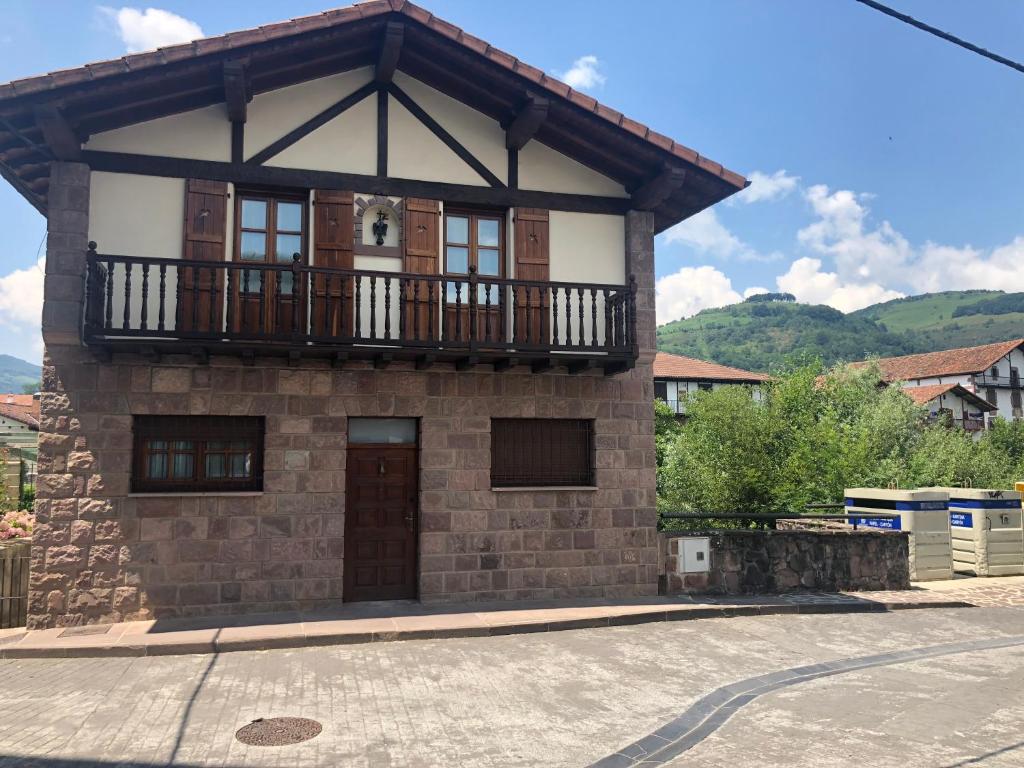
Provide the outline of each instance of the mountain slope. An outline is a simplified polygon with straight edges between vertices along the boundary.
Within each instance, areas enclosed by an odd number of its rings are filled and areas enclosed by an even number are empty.
[[[659,326],[657,348],[756,371],[767,371],[781,365],[793,354],[808,354],[820,357],[827,364],[876,356],[891,356],[995,342],[1024,336],[1024,293],[1008,294],[998,291],[959,291],[923,295],[877,304],[847,315],[826,306],[801,304],[784,301],[760,302],[750,300],[726,307],[705,310],[692,317]]]
[[[41,377],[41,370],[39,366],[9,355],[0,354],[0,392],[7,393],[21,393],[24,387],[30,384],[38,387]]]

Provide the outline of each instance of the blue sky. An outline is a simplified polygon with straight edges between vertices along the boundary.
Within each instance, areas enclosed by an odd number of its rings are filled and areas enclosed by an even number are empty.
[[[959,288],[1024,289],[1024,189],[1024,76],[848,0],[651,0],[640,13],[616,0],[484,2],[477,0],[422,0],[427,9],[535,65],[566,78],[605,103],[755,180],[748,192],[661,235],[657,243],[659,319],[663,321],[736,300],[752,290],[790,290],[801,300],[826,303],[847,311],[890,297]],[[85,2],[7,0],[0,38],[0,77],[2,81],[116,56],[170,35],[216,34],[324,10],[321,2],[157,0],[139,7]],[[0,351],[36,361],[41,357],[38,324],[43,219],[7,185],[0,185],[0,223],[6,240],[0,267]],[[1011,58],[1024,61],[1024,3],[1014,0],[891,0],[896,8]]]

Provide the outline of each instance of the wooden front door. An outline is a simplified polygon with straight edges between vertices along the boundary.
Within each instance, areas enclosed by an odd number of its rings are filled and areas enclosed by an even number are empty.
[[[349,446],[347,455],[343,600],[348,601],[407,599],[416,597],[417,525],[417,450],[415,445],[366,444]]]

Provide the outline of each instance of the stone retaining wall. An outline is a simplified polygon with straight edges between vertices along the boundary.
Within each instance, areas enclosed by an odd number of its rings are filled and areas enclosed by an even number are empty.
[[[660,533],[664,567],[661,588],[665,594],[766,594],[805,590],[822,591],[894,590],[909,588],[908,533],[869,531],[730,530],[701,533]],[[680,573],[679,542],[687,536],[703,536],[710,539],[710,565],[707,573]]]

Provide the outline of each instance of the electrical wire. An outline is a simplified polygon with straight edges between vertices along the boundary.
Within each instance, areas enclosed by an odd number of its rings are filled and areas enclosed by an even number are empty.
[[[915,27],[991,60],[1009,67],[1024,74],[1024,65],[1012,60],[989,51],[944,31],[920,21],[908,15],[899,12],[874,0],[856,0],[856,1],[905,23]]]

